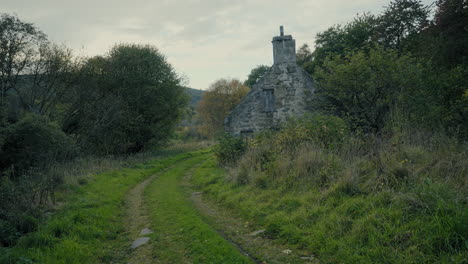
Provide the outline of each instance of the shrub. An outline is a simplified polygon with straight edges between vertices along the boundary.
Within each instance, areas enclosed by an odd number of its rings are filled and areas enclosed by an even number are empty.
[[[276,148],[281,151],[288,150],[293,150],[307,142],[325,147],[329,149],[334,149],[340,147],[345,140],[348,133],[348,129],[345,123],[341,118],[335,116],[315,114],[317,115],[306,116],[299,118],[289,120],[280,131],[274,135],[274,143]]]
[[[9,168],[11,174],[16,177],[22,172],[32,167],[44,167],[56,162],[64,161],[73,157],[76,153],[72,140],[63,133],[58,126],[51,122],[45,117],[33,114],[30,114],[16,123],[8,127],[5,132],[5,139],[0,154],[0,169],[4,170]]]
[[[11,246],[23,234],[36,230],[42,206],[48,203],[50,197],[53,202],[55,189],[62,181],[62,176],[49,170],[56,164],[72,158],[76,154],[76,150],[71,139],[62,132],[59,127],[42,116],[31,114],[14,124],[7,127],[4,131],[4,141],[0,151],[0,245]]]
[[[321,81],[316,102],[318,108],[345,118],[354,129],[361,129],[368,132],[380,132],[391,111],[398,102],[404,91],[410,92],[423,86],[422,82],[423,78],[421,67],[410,56],[399,56],[398,51],[376,47],[369,50],[369,52],[363,51],[350,52],[345,56],[328,57],[321,68],[317,70],[314,77]]]
[[[232,165],[236,163],[241,157],[244,153],[246,151],[247,145],[246,141],[239,137],[235,137],[228,134],[226,134],[218,140],[218,145],[214,148],[215,152],[218,162],[222,165]]]
[[[20,235],[20,234],[13,224],[13,223],[6,221],[0,219],[0,246],[8,246],[12,244]]]

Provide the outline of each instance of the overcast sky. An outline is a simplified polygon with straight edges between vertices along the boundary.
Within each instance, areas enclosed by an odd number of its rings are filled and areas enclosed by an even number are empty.
[[[73,49],[76,54],[88,56],[104,54],[116,43],[124,42],[150,44],[154,45],[166,56],[177,72],[188,77],[188,86],[199,89],[205,89],[218,78],[237,78],[244,80],[252,68],[261,64],[272,65],[272,53],[271,38],[279,34],[279,26],[284,25],[286,34],[291,34],[296,40],[297,47],[306,42],[312,46],[316,34],[335,24],[348,22],[358,13],[369,11],[376,14],[381,12],[391,0],[249,0],[79,0],[0,0],[0,13],[14,13],[23,21],[34,23],[55,42],[64,44]],[[428,5],[433,0],[423,0]]]

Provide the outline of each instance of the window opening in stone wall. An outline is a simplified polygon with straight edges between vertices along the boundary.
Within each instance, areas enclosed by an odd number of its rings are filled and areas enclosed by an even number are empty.
[[[276,109],[274,109],[275,104],[274,91],[273,89],[266,89],[268,90],[263,90],[265,100],[264,111],[267,112],[272,112]]]

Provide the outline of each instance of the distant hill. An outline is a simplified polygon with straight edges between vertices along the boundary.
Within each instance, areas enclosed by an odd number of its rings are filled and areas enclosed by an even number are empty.
[[[187,87],[184,87],[186,91],[186,92],[189,96],[189,106],[195,108],[200,100],[204,91]],[[33,77],[35,76],[29,75],[22,75],[24,76],[20,76],[20,80],[18,82],[18,88],[20,89],[24,89],[32,85]],[[9,92],[10,95],[14,95],[18,92],[12,89]]]
[[[195,89],[187,87],[185,87],[186,89],[187,94],[190,96],[189,106],[195,108],[197,108],[196,107],[198,103],[201,99],[202,95],[204,91],[202,90]]]

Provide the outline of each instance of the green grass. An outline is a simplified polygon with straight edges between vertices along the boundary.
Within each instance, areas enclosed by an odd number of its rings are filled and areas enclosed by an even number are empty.
[[[457,199],[453,191],[445,184],[429,180],[413,185],[403,186],[397,190],[387,189],[371,192],[354,192],[342,181],[331,182],[328,188],[319,188],[302,181],[302,186],[285,189],[278,185],[272,184],[274,178],[266,178],[267,184],[241,184],[226,177],[226,171],[217,166],[215,158],[212,156],[195,171],[191,182],[211,199],[242,216],[244,221],[248,221],[257,225],[256,229],[266,229],[265,236],[275,239],[291,248],[298,248],[308,251],[323,263],[467,263],[468,213],[466,203]]]
[[[148,176],[158,172],[167,167],[177,162],[198,155],[207,151],[201,151],[181,154],[166,158],[162,158],[137,165],[131,168],[111,171],[94,176],[87,184],[73,187],[72,193],[67,194],[65,206],[47,219],[39,226],[38,231],[29,234],[20,239],[17,245],[10,249],[0,247],[0,263],[45,263],[49,264],[60,263],[68,264],[79,263],[107,263],[118,261],[125,255],[129,240],[124,233],[123,212],[124,214],[123,198],[129,189]]]
[[[182,178],[189,173],[190,169],[206,159],[208,155],[200,155],[200,156],[190,159],[178,164],[178,166],[157,177],[148,187],[145,194],[149,205],[151,213],[152,227],[155,231],[152,237],[154,241],[152,244],[154,257],[161,263],[251,263],[248,258],[240,254],[238,250],[232,245],[221,237],[216,231],[205,222],[202,219],[188,199],[186,191],[181,185]]]

